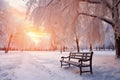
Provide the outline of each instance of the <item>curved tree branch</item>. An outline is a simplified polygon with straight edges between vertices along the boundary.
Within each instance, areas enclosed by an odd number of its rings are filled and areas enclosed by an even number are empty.
[[[102,4],[108,8],[108,9],[112,10],[112,6],[110,5],[111,4],[107,2],[109,1],[103,0],[80,0],[78,1],[82,1],[94,4]]]
[[[95,4],[100,4],[102,2],[99,0],[100,1],[92,0],[80,0],[78,1],[83,1]]]
[[[47,7],[55,0],[51,0],[46,6]]]
[[[102,4],[103,4],[111,10],[112,10],[112,5],[110,5],[110,3],[105,0],[101,0]]]
[[[120,0],[118,0],[114,6],[112,7],[115,7],[119,5],[120,4]]]
[[[27,20],[27,16],[28,16],[33,5],[36,1],[34,0],[29,0],[26,5],[27,5],[28,8],[26,12],[26,18]]]
[[[53,2],[55,2],[54,4],[57,4],[58,2],[61,2],[61,0],[52,0],[48,2],[47,5],[45,7],[47,7],[52,4]],[[56,2],[55,2],[56,1]]]
[[[100,17],[96,15],[89,14],[85,13],[79,13],[79,15],[83,15],[93,17],[101,20],[108,23],[109,24],[114,25],[114,22],[111,20],[106,18]]]

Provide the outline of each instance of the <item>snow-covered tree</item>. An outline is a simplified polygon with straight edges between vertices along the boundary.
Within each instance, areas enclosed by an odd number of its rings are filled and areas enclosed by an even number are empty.
[[[71,36],[71,30],[74,30],[76,26],[76,22],[78,25],[80,22],[82,30],[85,30],[85,33],[83,33],[84,36],[90,39],[86,39],[88,43],[93,45],[94,43],[103,42],[104,34],[103,22],[105,22],[111,25],[114,31],[115,42],[116,50],[116,56],[119,57],[120,57],[120,21],[119,16],[120,8],[119,10],[120,4],[120,0],[29,0],[28,3],[28,12],[32,11],[32,14],[34,14],[34,16],[32,16],[34,22],[36,23],[40,23],[40,21],[44,19],[40,17],[46,16],[43,18],[45,19],[49,21],[47,22],[54,20],[52,21],[55,21],[54,25],[58,19],[59,20],[57,24],[61,25],[60,26],[56,26],[57,29],[61,28],[62,31],[66,31],[64,32],[68,35],[66,32],[69,31]],[[50,25],[53,29],[53,23],[49,22],[51,23]],[[56,16],[60,16],[60,19],[54,17]],[[49,18],[45,18],[47,16],[49,16]],[[34,8],[32,7],[34,3]],[[53,14],[54,10],[55,12],[55,14]],[[57,12],[58,15],[56,15]],[[43,11],[40,10],[42,9]],[[47,12],[42,12],[45,11]],[[41,20],[39,20],[40,18]]]
[[[80,1],[84,1],[80,4],[84,3],[83,2],[88,4],[93,5],[96,7],[94,8],[99,8],[93,13],[88,13],[80,12],[81,15],[85,15],[88,16],[93,17],[100,20],[105,22],[111,25],[114,31],[115,43],[116,53],[116,57],[120,57],[120,21],[119,17],[120,9],[119,11],[120,6],[119,3],[120,5],[120,0],[78,0]]]
[[[7,32],[8,34],[8,27],[9,19],[8,15],[9,17],[8,13],[9,15],[8,10],[7,4],[4,0],[0,0],[0,30],[1,34],[0,32],[0,37],[2,44],[1,43],[2,48],[4,44],[4,47],[6,47],[6,43],[8,38],[7,39],[8,35]]]
[[[1,41],[2,45],[1,43],[1,48],[3,48],[4,47],[5,49],[6,47],[5,52],[8,52],[9,48],[12,38],[13,33],[15,29],[15,26],[13,29],[14,22],[13,17],[10,10],[9,4],[4,0],[0,0],[0,37]]]

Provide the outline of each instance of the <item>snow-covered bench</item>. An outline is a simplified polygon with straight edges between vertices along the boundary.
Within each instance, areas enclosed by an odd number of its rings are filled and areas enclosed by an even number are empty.
[[[92,68],[92,60],[93,52],[91,51],[89,52],[71,52],[70,51],[69,56],[65,57],[61,57],[60,63],[61,61],[61,67],[64,66],[69,66],[69,68],[71,64],[72,65],[79,67],[80,71],[80,76],[82,73],[89,72],[92,74],[93,73]],[[84,67],[89,67],[89,70],[86,68],[87,70],[84,69],[84,70],[81,69]]]

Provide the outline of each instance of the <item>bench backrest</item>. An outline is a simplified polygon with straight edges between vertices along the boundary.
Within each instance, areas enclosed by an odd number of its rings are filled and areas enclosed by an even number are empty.
[[[70,58],[79,59],[90,60],[91,61],[92,60],[93,52],[91,51],[89,52],[70,52],[69,57],[69,61],[70,59]]]

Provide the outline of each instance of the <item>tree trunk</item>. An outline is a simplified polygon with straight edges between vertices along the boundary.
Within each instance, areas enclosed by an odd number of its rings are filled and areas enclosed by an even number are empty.
[[[92,51],[92,44],[90,44],[90,51]]]
[[[8,44],[6,50],[5,48],[5,53],[8,53],[10,45],[13,35],[11,34],[9,38]]]
[[[79,40],[80,39],[76,38],[76,42],[77,48],[77,52],[80,52],[79,44]]]
[[[119,37],[120,31],[119,32],[120,28],[120,24],[119,21],[120,23],[119,18],[119,10],[118,6],[114,6],[112,10],[112,18],[114,22],[113,28],[115,33],[114,34],[115,38],[115,42],[116,56],[117,58],[120,57],[120,35]],[[115,5],[118,0],[113,0],[113,5]]]
[[[120,58],[120,37],[116,37],[118,38],[115,37],[115,42],[116,53],[116,57],[119,58]]]

